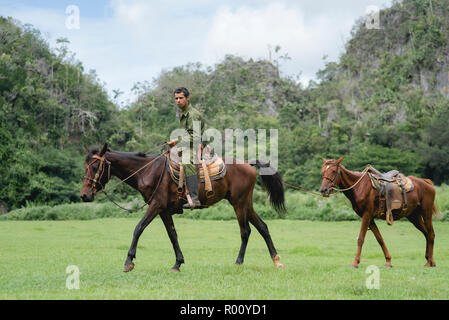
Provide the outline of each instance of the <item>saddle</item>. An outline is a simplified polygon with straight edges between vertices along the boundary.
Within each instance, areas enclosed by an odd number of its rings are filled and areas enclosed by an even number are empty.
[[[398,209],[403,210],[407,208],[407,198],[406,193],[410,192],[415,188],[411,180],[397,170],[392,170],[385,173],[382,173],[373,167],[369,167],[368,173],[373,187],[379,191],[380,197],[380,202],[378,212],[380,215],[386,214],[386,220],[388,225],[393,225],[393,219],[392,210],[396,210]]]
[[[206,198],[210,198],[214,196],[211,181],[222,179],[226,174],[226,167],[223,159],[216,154],[212,153],[209,146],[206,146],[198,157],[200,160],[199,170],[197,169],[197,174],[198,172],[200,182],[205,183]],[[178,186],[177,191],[180,196],[186,191],[184,187],[185,185],[185,176],[182,164],[182,158],[175,145],[170,151],[168,157],[166,154],[168,165],[168,171],[172,179]]]

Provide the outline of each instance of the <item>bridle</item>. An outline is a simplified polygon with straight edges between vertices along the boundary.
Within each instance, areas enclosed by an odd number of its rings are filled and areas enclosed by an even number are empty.
[[[328,178],[328,177],[323,175],[323,179],[326,179],[330,181],[331,185],[329,189],[334,190],[338,192],[342,192],[347,191],[352,189],[359,184],[359,183],[369,170],[371,167],[371,165],[369,165],[361,172],[362,174],[358,180],[351,186],[347,188],[343,189],[341,189],[337,188],[336,182],[341,173],[340,167],[340,163],[338,162],[326,162],[325,165],[336,165],[337,167],[337,172],[334,178],[332,179]],[[326,171],[329,169],[327,167]]]
[[[341,172],[340,167],[340,163],[338,162],[328,162],[324,164],[328,166],[329,167],[325,170],[327,171],[330,168],[329,165],[336,165],[337,167],[337,172],[333,179],[331,179],[328,177],[323,175],[323,179],[325,179],[329,180],[331,184],[330,189],[336,189],[336,182]]]
[[[103,188],[102,184],[100,182],[106,170],[106,166],[107,164],[108,177],[108,181],[110,177],[110,173],[111,163],[103,157],[98,155],[94,155],[92,156],[93,160],[90,163],[86,164],[85,175],[83,179],[83,180],[87,180],[89,187],[91,184],[92,191],[94,195],[98,192],[97,189],[97,184],[99,184]],[[92,174],[93,176],[91,167],[96,161],[100,161],[99,166],[97,171],[95,174],[94,178],[91,178]]]

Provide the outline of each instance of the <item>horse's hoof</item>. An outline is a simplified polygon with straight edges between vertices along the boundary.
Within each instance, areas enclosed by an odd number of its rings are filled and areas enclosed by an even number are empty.
[[[175,267],[173,267],[173,269],[172,267],[170,271],[174,273],[179,273],[180,271],[180,269]]]
[[[384,267],[387,268],[392,268],[392,265],[390,264],[385,264]]]
[[[358,265],[351,265],[350,268],[355,269],[359,268],[358,267]]]
[[[124,266],[124,270],[122,271],[126,272],[129,272],[133,270],[134,268],[134,263],[130,263],[132,264],[127,264]]]
[[[283,264],[280,263],[280,257],[281,256],[277,255],[271,260],[273,260],[275,267],[279,268],[283,268],[284,267]]]

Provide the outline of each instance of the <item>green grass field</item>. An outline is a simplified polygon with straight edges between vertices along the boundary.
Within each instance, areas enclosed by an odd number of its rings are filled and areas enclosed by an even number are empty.
[[[393,258],[393,269],[385,269],[382,252],[372,233],[368,232],[362,254],[362,261],[359,269],[350,269],[356,250],[356,243],[360,225],[359,221],[332,222],[281,220],[267,220],[271,235],[285,267],[279,270],[274,267],[263,239],[253,227],[247,250],[244,265],[234,265],[240,244],[239,228],[236,220],[226,221],[191,220],[176,216],[175,223],[186,263],[181,267],[181,273],[171,273],[170,269],[175,260],[171,244],[160,219],[155,219],[140,237],[135,269],[129,273],[123,273],[122,269],[131,240],[133,231],[138,219],[109,218],[84,221],[0,221],[0,299],[389,299],[449,299],[449,224],[445,222],[435,222],[436,241],[435,248],[436,268],[424,268],[425,239],[408,221],[398,221],[390,228],[382,220],[378,224]],[[79,269],[79,289],[66,289],[66,267],[75,264]],[[378,266],[380,271],[379,289],[368,289],[365,282],[370,275],[366,271],[370,265]]]

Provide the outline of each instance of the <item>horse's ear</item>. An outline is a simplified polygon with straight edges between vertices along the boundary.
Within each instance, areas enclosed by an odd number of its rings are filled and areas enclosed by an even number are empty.
[[[324,158],[322,158],[324,164],[325,163],[328,161]]]
[[[345,156],[342,156],[341,158],[336,161],[340,164],[343,160]]]
[[[100,156],[103,156],[105,154],[108,149],[108,145],[109,144],[105,143],[100,153]]]
[[[90,153],[90,151],[88,147],[86,146],[84,146],[85,150],[89,153]]]

